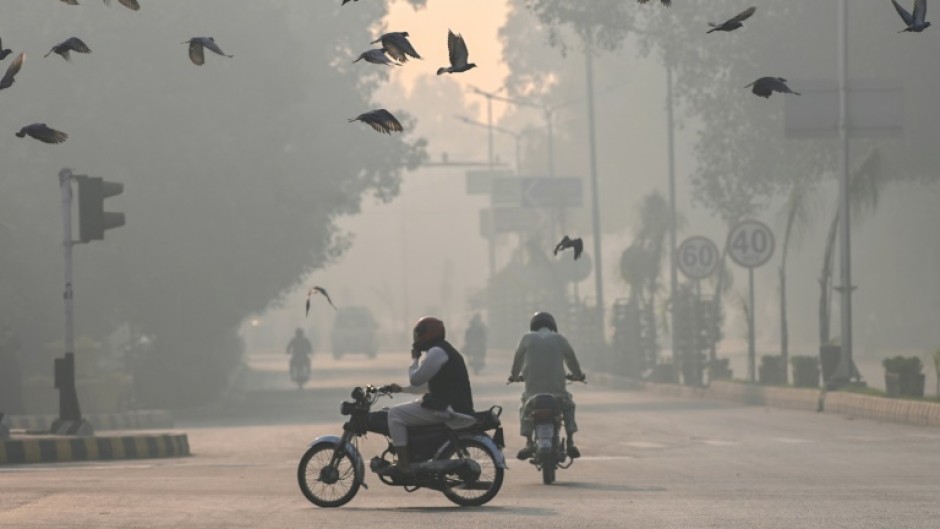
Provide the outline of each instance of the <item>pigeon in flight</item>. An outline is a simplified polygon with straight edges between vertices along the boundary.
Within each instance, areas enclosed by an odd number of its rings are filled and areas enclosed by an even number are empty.
[[[402,63],[407,62],[409,56],[417,59],[421,59],[420,55],[415,50],[408,39],[409,32],[391,32],[383,35],[371,43],[373,44],[381,43],[387,54],[397,61]]]
[[[138,0],[118,0],[120,4],[132,10],[137,11],[141,8],[140,7]],[[104,0],[104,4],[111,6],[111,0]]]
[[[712,28],[707,33],[718,31],[730,32],[743,27],[743,21],[751,17],[756,12],[756,7],[752,6],[734,17],[726,21],[721,24],[709,23]]]
[[[223,52],[215,42],[213,37],[194,37],[187,41],[181,43],[184,44],[189,44],[189,56],[194,65],[201,66],[204,64],[204,47],[217,54],[231,59],[234,55],[228,55]]]
[[[900,32],[920,32],[931,26],[931,22],[925,22],[927,4],[926,0],[915,0],[914,4],[913,13],[908,12],[895,0],[891,0],[898,13],[908,27]]]
[[[392,132],[402,132],[403,128],[399,121],[386,109],[379,109],[359,115],[355,118],[349,119],[349,122],[360,121],[367,124],[377,131],[382,133],[389,134]]]
[[[0,40],[0,60],[4,59],[12,53],[12,49],[3,49],[2,44],[2,40]]]
[[[359,56],[353,63],[359,62],[361,60],[371,63],[392,66],[400,66],[400,65],[390,60],[386,55],[384,48],[379,48],[375,49],[371,49],[359,55]]]
[[[20,131],[16,133],[16,136],[22,138],[28,135],[33,138],[48,144],[56,144],[61,143],[68,139],[68,134],[51,128],[44,123],[35,123],[22,127]]]
[[[583,251],[583,243],[581,238],[571,239],[566,235],[565,235],[562,240],[558,243],[554,249],[553,255],[557,256],[558,252],[570,248],[574,248],[574,259],[577,260],[581,255]]]
[[[79,4],[78,0],[62,0],[60,1],[68,5],[79,5]]]
[[[347,3],[351,1],[359,1],[357,0],[343,0],[341,5],[345,5]]]
[[[779,77],[763,77],[750,84],[745,86],[745,88],[752,87],[752,92],[759,97],[768,98],[773,92],[788,93],[799,95],[801,93],[792,91],[787,85],[787,80]]]
[[[662,5],[669,7],[671,6],[671,0],[661,0]],[[649,2],[649,0],[639,0],[637,1],[641,4],[645,4]]]
[[[50,54],[55,53],[63,57],[66,61],[70,61],[70,52],[85,53],[83,54],[91,53],[90,49],[82,40],[77,37],[71,37],[54,46],[44,57],[48,57]]]
[[[309,315],[309,311],[311,302],[310,299],[313,294],[319,294],[323,295],[332,307],[337,310],[331,299],[329,295],[325,289],[319,286],[314,286],[308,290],[306,302],[306,309],[305,316]]]
[[[14,84],[14,77],[20,70],[25,60],[25,53],[21,52],[11,63],[3,77],[0,80],[0,90],[8,88]]]
[[[475,63],[468,63],[468,49],[462,36],[448,29],[448,44],[450,67],[442,67],[437,70],[437,75],[441,75],[444,73],[458,73],[467,71],[477,66]]]

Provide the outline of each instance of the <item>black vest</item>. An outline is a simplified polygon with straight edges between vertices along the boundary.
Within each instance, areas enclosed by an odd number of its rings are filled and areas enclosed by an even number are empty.
[[[428,383],[429,391],[422,399],[422,407],[437,410],[444,410],[450,405],[456,413],[473,414],[473,404],[468,372],[462,355],[450,344],[443,340],[433,346],[441,347],[446,353],[449,358],[440,370]]]

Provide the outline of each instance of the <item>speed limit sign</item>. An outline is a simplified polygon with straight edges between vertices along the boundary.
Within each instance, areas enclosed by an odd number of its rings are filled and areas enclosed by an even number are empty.
[[[754,220],[746,220],[733,227],[729,234],[727,245],[727,250],[734,261],[741,266],[747,268],[754,268],[762,266],[772,257],[775,247],[775,241],[772,231],[764,223]]]
[[[695,280],[705,279],[716,272],[719,262],[719,252],[717,246],[710,239],[700,236],[693,236],[682,242],[678,249],[678,267],[683,274],[690,279]]]

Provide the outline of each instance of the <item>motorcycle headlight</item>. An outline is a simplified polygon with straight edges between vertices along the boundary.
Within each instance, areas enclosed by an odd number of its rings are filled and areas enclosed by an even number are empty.
[[[344,401],[341,405],[341,415],[351,415],[356,408],[356,403],[352,402],[348,402]]]
[[[351,397],[357,401],[363,398],[365,395],[364,391],[362,387],[356,387],[352,392]]]

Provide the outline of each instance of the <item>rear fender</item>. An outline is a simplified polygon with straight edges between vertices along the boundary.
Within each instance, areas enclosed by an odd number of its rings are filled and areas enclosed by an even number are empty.
[[[342,439],[338,436],[332,435],[327,435],[318,437],[308,445],[308,450],[317,446],[324,445],[329,446],[334,448],[339,445]],[[352,443],[347,443],[345,448],[347,453],[351,454],[357,467],[357,470],[361,476],[365,476],[364,462],[358,449]]]
[[[478,434],[472,434],[468,435],[461,435],[458,439],[465,440],[474,440],[484,445],[493,456],[499,468],[507,468],[504,454],[494,441],[493,439],[486,435]],[[453,442],[449,440],[437,450],[434,459],[441,458],[443,454],[452,447]]]

